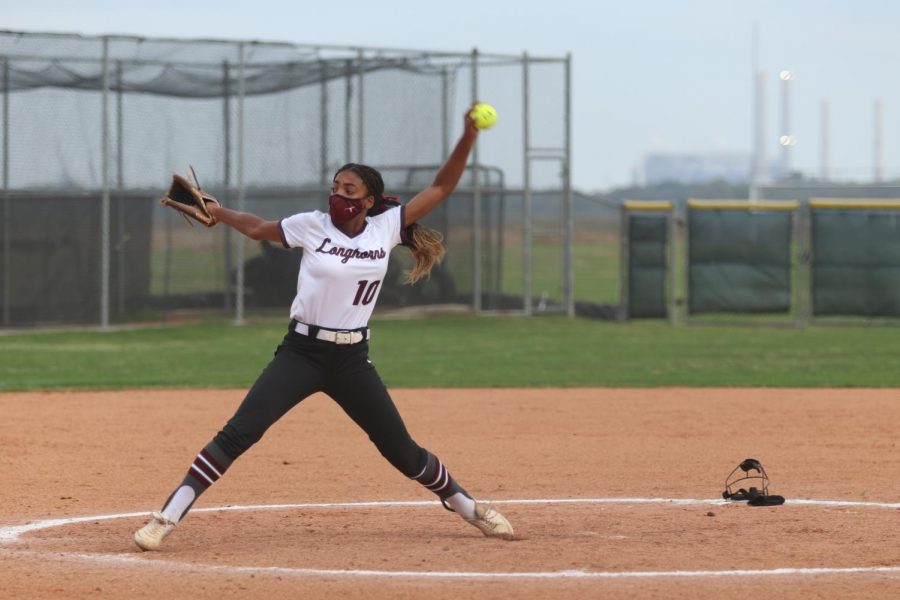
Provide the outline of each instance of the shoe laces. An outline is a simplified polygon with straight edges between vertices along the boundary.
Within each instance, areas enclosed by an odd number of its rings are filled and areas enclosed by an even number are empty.
[[[158,512],[154,512],[150,514],[152,520],[147,524],[155,529],[163,528],[172,526],[174,528],[175,523],[164,516]]]
[[[496,513],[490,505],[482,504],[476,504],[475,520],[488,525],[491,529],[495,529],[498,525],[495,521],[491,519],[491,513]],[[479,508],[482,508],[481,513],[479,516]]]

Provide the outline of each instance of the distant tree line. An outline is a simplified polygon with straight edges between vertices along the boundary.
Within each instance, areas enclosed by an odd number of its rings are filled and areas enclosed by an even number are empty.
[[[574,211],[576,217],[585,215],[598,216],[599,209],[599,215],[612,217],[617,215],[623,201],[630,200],[667,200],[681,206],[689,199],[749,199],[749,186],[745,184],[735,184],[724,181],[716,181],[701,184],[664,183],[643,187],[634,186],[617,188],[603,192],[587,193],[575,190],[573,195],[575,200]]]
[[[623,200],[666,200],[681,203],[689,199],[747,199],[749,195],[749,187],[747,183],[736,184],[721,180],[711,182],[694,184],[685,184],[672,182],[643,187],[632,186],[619,188],[596,194],[595,197],[605,203],[618,206]]]

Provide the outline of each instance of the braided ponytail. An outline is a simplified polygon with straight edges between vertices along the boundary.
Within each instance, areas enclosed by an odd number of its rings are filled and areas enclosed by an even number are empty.
[[[413,259],[413,267],[406,275],[404,283],[413,284],[422,279],[429,277],[434,266],[441,262],[446,252],[443,242],[443,237],[441,233],[433,229],[425,227],[415,222],[405,228],[403,245],[410,249]],[[401,206],[396,198],[384,195],[384,183],[381,174],[375,169],[367,165],[355,163],[349,163],[339,168],[335,175],[344,171],[351,171],[361,178],[369,193],[375,198],[375,202],[368,212],[369,216],[375,216],[391,208]]]

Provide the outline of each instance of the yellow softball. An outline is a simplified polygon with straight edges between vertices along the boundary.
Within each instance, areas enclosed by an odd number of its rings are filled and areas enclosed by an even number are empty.
[[[468,115],[473,119],[475,126],[479,129],[486,129],[491,127],[496,123],[498,116],[496,109],[490,104],[482,102],[477,102]]]

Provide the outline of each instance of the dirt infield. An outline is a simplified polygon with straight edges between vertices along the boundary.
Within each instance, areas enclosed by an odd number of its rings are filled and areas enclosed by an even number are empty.
[[[750,593],[776,598],[900,598],[900,503],[900,448],[900,390],[671,389],[490,389],[486,390],[394,390],[393,395],[415,439],[441,457],[461,483],[477,497],[493,500],[517,528],[517,541],[489,540],[442,508],[418,486],[393,470],[349,419],[325,396],[312,396],[281,421],[205,495],[157,553],[139,553],[130,538],[144,517],[131,514],[157,509],[193,459],[243,398],[243,390],[189,390],[0,394],[0,598],[291,598],[338,597],[361,598],[721,598],[723,594]],[[760,459],[772,479],[771,492],[788,497],[784,507],[762,508],[717,503],[727,473],[747,456]]]

